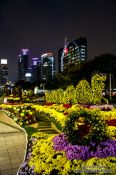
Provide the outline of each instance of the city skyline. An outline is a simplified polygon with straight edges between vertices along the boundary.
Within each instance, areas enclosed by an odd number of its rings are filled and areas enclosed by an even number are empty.
[[[90,1],[82,0],[67,0],[44,0],[40,1],[36,0],[0,0],[0,25],[1,23],[0,32],[0,36],[1,40],[0,47],[0,59],[8,59],[9,71],[9,80],[17,80],[17,62],[18,56],[23,48],[28,48],[29,52],[30,62],[32,57],[41,57],[42,53],[51,52],[57,57],[58,55],[58,51],[64,44],[65,37],[67,37],[67,42],[72,41],[80,37],[86,37],[87,41],[88,59],[92,59],[96,56],[107,53],[116,54],[116,23],[115,25],[116,17],[116,0],[103,0],[102,2],[99,0],[88,0]]]

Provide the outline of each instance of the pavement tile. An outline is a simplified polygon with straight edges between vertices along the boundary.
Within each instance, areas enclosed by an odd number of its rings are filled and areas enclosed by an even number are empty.
[[[19,159],[19,158],[18,154],[14,154],[16,155],[9,155],[9,159],[11,160],[15,159]]]
[[[2,170],[0,175],[12,175],[12,170],[9,170],[5,169],[7,170]]]
[[[15,158],[10,160],[11,162],[11,164],[18,163],[20,162],[20,159],[19,158]]]
[[[8,152],[1,152],[0,155],[0,157],[5,156],[3,157],[8,157],[9,156]]]
[[[6,144],[4,143],[0,143],[0,147],[6,147]]]
[[[16,147],[14,148],[18,151],[16,152],[25,152],[25,149],[21,147]]]
[[[19,155],[20,162],[21,160],[23,162],[25,158],[26,153],[25,155]]]
[[[2,161],[9,160],[9,157],[0,156],[0,163]]]
[[[7,147],[6,146],[2,147],[0,145],[0,151],[8,150],[7,149]]]
[[[12,165],[11,163],[12,169],[19,168],[21,164],[20,162],[16,163],[12,163]]]
[[[22,163],[24,160],[25,156],[21,155],[19,157],[20,162]]]
[[[4,153],[8,153],[8,150],[6,148],[3,152],[3,150],[0,150],[0,154]]]
[[[14,152],[8,152],[9,156],[11,157],[12,156],[16,156],[17,155],[17,151],[12,151]]]
[[[0,166],[2,165],[5,166],[3,165],[8,165],[9,164],[10,166],[10,160],[2,160],[4,161],[0,161]]]
[[[17,175],[17,172],[21,165],[24,160],[24,158],[26,150],[27,144],[27,140],[25,132],[15,123],[9,118],[0,111],[0,175]],[[6,121],[6,125],[5,123]]]
[[[13,174],[11,175],[17,175],[18,170],[19,169],[15,168],[13,169],[12,170]]]
[[[14,145],[11,141],[10,143],[6,143],[7,148],[9,149],[15,146]]]
[[[5,143],[6,143],[4,138],[2,137],[0,137],[0,144]],[[3,138],[3,139],[2,140],[2,138]]]
[[[9,148],[8,151],[9,154],[15,154],[16,153],[16,149],[12,147],[13,148]]]
[[[3,166],[4,165],[0,165],[0,170],[2,171],[3,170],[10,169],[11,171],[11,165],[10,164],[6,164]]]

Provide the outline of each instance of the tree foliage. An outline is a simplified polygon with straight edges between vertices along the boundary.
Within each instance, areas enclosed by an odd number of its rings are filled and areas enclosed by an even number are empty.
[[[90,104],[92,101],[91,102],[92,98],[92,91],[89,84],[86,80],[81,80],[78,84],[76,88],[76,96],[78,103],[85,104]]]
[[[90,84],[85,80],[81,80],[76,87],[76,90],[75,87],[72,85],[68,86],[64,92],[62,89],[54,90],[50,92],[46,92],[46,98],[47,102],[60,103],[69,103],[73,104],[77,103],[84,104],[100,104],[102,99],[102,91],[105,85],[104,82],[106,80],[106,76],[104,75],[98,74],[94,74],[91,80],[91,87]]]

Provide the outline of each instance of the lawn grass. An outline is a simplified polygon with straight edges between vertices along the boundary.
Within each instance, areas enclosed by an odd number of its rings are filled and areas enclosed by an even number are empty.
[[[33,134],[37,132],[45,132],[47,134],[54,134],[58,133],[58,132],[54,126],[55,125],[53,125],[47,120],[41,119],[43,120],[40,120],[37,122],[33,124],[29,125],[23,125],[22,128],[25,129],[26,132],[28,136],[28,139],[30,139]]]
[[[31,126],[25,126],[24,124],[23,129],[25,129],[25,130],[27,134],[29,140],[33,134],[37,132],[38,132],[38,128],[35,128]]]

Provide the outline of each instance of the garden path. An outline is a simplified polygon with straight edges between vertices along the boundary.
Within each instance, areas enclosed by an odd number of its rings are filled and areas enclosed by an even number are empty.
[[[55,127],[56,126],[52,124],[47,118],[48,117],[42,116],[40,118],[39,116],[37,120],[38,122],[37,123],[29,125],[29,127],[34,129],[35,127],[36,131],[37,132],[45,132],[47,134],[55,134],[59,133],[59,130]],[[34,131],[35,133],[35,130]]]
[[[23,129],[20,128],[13,120],[8,117],[7,116],[3,111],[0,111],[0,175],[16,175],[18,170],[24,159],[27,143],[27,138],[26,134]]]

